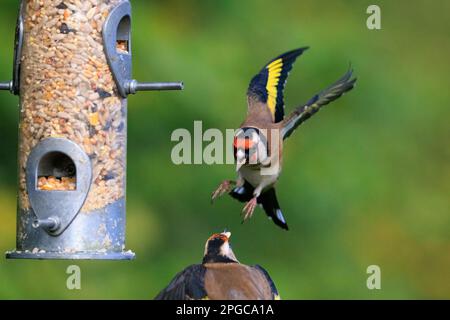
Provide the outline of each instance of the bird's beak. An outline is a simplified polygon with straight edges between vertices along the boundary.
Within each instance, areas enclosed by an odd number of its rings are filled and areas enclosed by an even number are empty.
[[[239,171],[241,167],[245,164],[245,158],[243,161],[239,161],[238,159],[236,166],[236,171]]]
[[[229,239],[231,236],[231,232],[228,231],[226,232],[221,233],[224,235]]]

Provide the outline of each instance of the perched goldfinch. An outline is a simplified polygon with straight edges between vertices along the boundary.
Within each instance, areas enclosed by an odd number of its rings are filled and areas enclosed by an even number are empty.
[[[312,98],[305,104],[298,107],[288,116],[284,117],[284,110],[283,91],[290,71],[295,61],[308,47],[304,47],[283,54],[269,62],[251,81],[247,94],[248,108],[247,117],[235,134],[234,141],[234,156],[236,160],[238,176],[237,181],[224,180],[212,195],[212,201],[228,192],[234,198],[242,202],[247,202],[243,210],[243,222],[251,217],[257,204],[261,205],[268,216],[277,225],[284,229],[288,230],[288,226],[284,217],[277,199],[274,186],[278,179],[282,168],[282,161],[283,141],[302,123],[313,115],[323,106],[335,100],[345,93],[353,88],[356,79],[352,77],[352,70],[348,71],[342,78]]]
[[[261,267],[257,265],[251,266],[240,264],[233,252],[229,243],[231,232],[224,232],[219,234],[213,234],[206,242],[202,264],[191,265],[176,275],[167,287],[161,291],[155,299],[158,300],[199,300],[203,299],[216,300],[269,300],[280,299],[274,284],[267,272]]]

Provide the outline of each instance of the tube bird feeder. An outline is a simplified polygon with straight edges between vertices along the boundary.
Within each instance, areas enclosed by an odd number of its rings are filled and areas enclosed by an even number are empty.
[[[13,76],[12,82],[0,84],[0,90],[8,90],[20,97],[19,143],[18,162],[18,201],[16,250],[5,253],[8,259],[102,259],[125,260],[134,258],[134,253],[125,249],[127,108],[127,95],[146,90],[182,90],[182,83],[141,83],[131,78],[131,6],[128,0],[22,0],[16,30]]]

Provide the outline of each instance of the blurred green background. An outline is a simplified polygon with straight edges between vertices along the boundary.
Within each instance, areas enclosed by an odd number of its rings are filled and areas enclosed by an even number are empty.
[[[235,253],[242,263],[263,265],[270,273],[284,299],[345,299],[450,298],[450,95],[450,36],[450,1],[286,1],[234,0],[220,1],[132,1],[134,8],[133,38],[134,76],[143,81],[184,80],[185,92],[141,93],[129,99],[128,208],[127,247],[136,252],[137,260],[129,262],[8,261],[0,257],[0,298],[151,299],[184,267],[201,261],[204,243],[211,233],[230,228]],[[269,60],[282,52],[305,45],[312,47],[296,63],[285,92],[287,110],[309,98],[342,75],[351,61],[358,79],[357,88],[325,109],[299,129],[286,143],[284,172],[278,185],[279,199],[291,229],[286,233],[267,220],[260,208],[248,224],[241,225],[239,215],[243,205],[225,196],[212,206],[209,195],[221,180],[234,177],[234,167],[229,165],[177,166],[171,163],[171,132],[177,128],[193,129],[194,120],[202,120],[204,128],[236,128],[246,113],[246,90],[250,79]],[[0,96],[0,253],[15,247],[18,99],[4,91]],[[1,2],[0,25],[2,44],[0,52],[0,80],[10,80],[14,32],[18,1],[7,0]],[[366,29],[366,8],[373,3],[381,5],[383,30],[373,31]],[[82,291],[66,290],[66,268],[73,263],[82,268]],[[370,291],[366,286],[366,268],[374,263],[382,268],[382,289]]]

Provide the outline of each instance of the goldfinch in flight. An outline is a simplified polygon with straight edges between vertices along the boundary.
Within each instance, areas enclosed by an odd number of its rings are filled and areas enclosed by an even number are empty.
[[[288,230],[288,226],[282,212],[275,193],[275,185],[281,172],[282,162],[283,141],[292,134],[295,129],[314,114],[322,107],[335,100],[354,87],[356,78],[352,78],[351,68],[344,76],[324,90],[314,96],[305,104],[299,106],[285,118],[283,92],[289,74],[295,61],[308,47],[303,47],[283,54],[272,60],[251,80],[247,94],[248,109],[247,117],[235,134],[234,139],[234,154],[237,164],[236,170],[238,174],[237,181],[226,180],[212,193],[212,201],[228,192],[234,198],[246,204],[243,210],[243,222],[251,217],[256,206],[260,204],[268,216],[277,225],[284,229]]]

